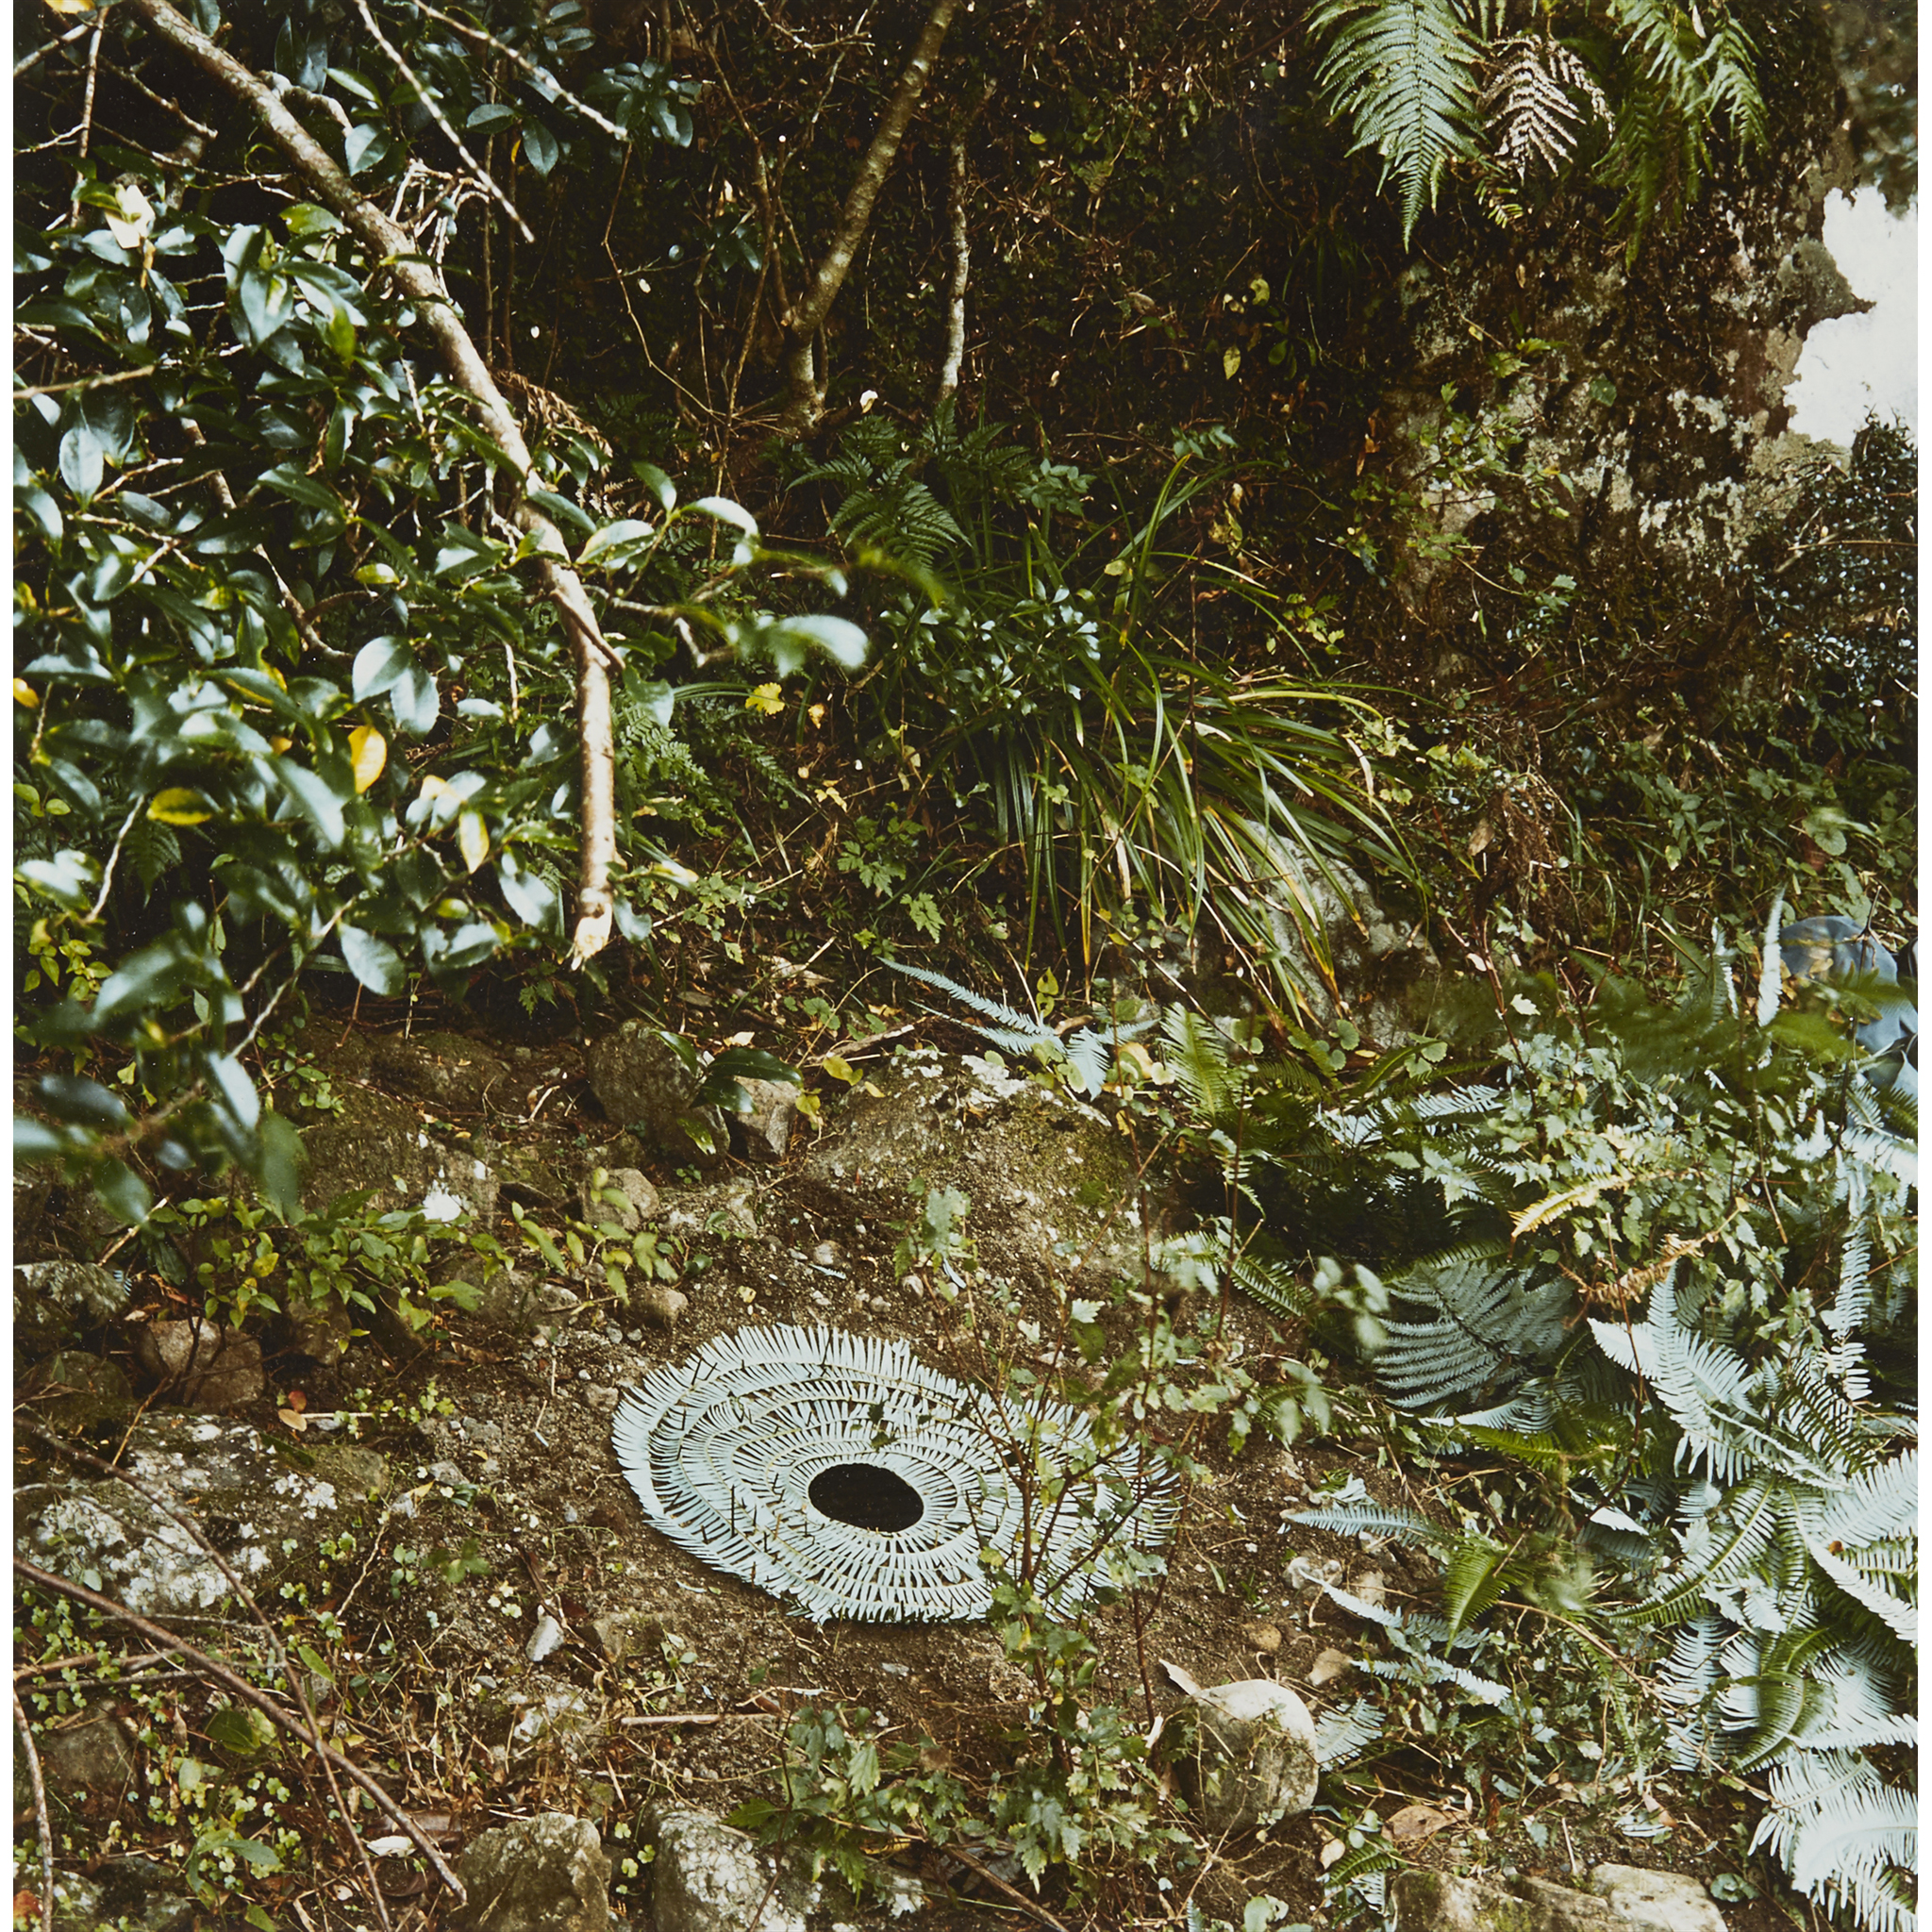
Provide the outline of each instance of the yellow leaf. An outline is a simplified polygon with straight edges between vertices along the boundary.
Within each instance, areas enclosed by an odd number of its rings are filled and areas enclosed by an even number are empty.
[[[15,677],[12,681],[12,691],[15,702],[28,708],[36,708],[40,702],[37,693],[23,678]]]
[[[419,796],[423,800],[431,800],[448,789],[448,780],[431,773],[423,779]]]
[[[197,791],[184,788],[172,788],[158,792],[151,803],[147,814],[150,819],[168,824],[190,825],[203,823],[214,815]]]
[[[387,757],[387,744],[383,735],[373,726],[361,725],[351,730],[348,740],[356,789],[358,794],[366,792],[385,769]]]
[[[765,683],[755,688],[746,697],[745,706],[746,710],[756,710],[766,716],[777,715],[784,708],[780,686],[776,683]]]
[[[489,856],[491,842],[482,813],[474,808],[467,808],[459,815],[458,824],[458,846],[468,872],[474,874]]]
[[[97,0],[44,0],[49,11],[64,16],[78,15],[95,10]]]
[[[1239,371],[1241,360],[1241,351],[1237,347],[1229,347],[1224,353],[1222,359],[1224,378],[1231,379]]]
[[[276,736],[271,740],[272,750],[278,755],[287,751],[291,745],[293,741],[291,738],[284,736]]]
[[[824,1072],[831,1076],[847,1084],[855,1084],[860,1077],[845,1059],[836,1054],[826,1056],[822,1064]]]

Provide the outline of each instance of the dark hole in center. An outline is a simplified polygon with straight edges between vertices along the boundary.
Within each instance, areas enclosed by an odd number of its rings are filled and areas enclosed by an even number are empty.
[[[914,1525],[924,1514],[923,1499],[912,1487],[889,1469],[859,1463],[843,1463],[823,1470],[808,1486],[809,1500],[824,1516],[852,1525],[878,1531],[896,1531]]]

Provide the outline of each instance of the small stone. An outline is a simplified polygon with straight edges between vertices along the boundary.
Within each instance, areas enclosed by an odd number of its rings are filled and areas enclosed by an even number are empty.
[[[1287,1576],[1290,1586],[1307,1596],[1319,1597],[1323,1592],[1324,1584],[1340,1584],[1344,1565],[1337,1558],[1320,1559],[1305,1557],[1296,1557],[1288,1564]]]
[[[20,1384],[21,1394],[30,1400],[30,1413],[46,1427],[58,1433],[77,1433],[125,1415],[133,1407],[133,1391],[125,1372],[111,1360],[80,1351],[61,1350],[37,1363]]]
[[[237,1329],[225,1329],[205,1321],[179,1320],[149,1323],[137,1331],[136,1352],[146,1372],[163,1384],[165,1391],[187,1406],[211,1409],[235,1408],[260,1398],[264,1386],[259,1341]]]
[[[14,1309],[16,1340],[36,1347],[50,1347],[74,1338],[86,1324],[112,1319],[125,1310],[128,1291],[108,1268],[86,1262],[53,1260],[20,1264],[14,1271]]]
[[[498,1269],[483,1281],[476,1306],[470,1311],[474,1319],[483,1325],[503,1329],[517,1329],[526,1325],[534,1311],[535,1282],[532,1276],[520,1271]]]
[[[540,1617],[536,1626],[525,1647],[525,1653],[531,1662],[540,1662],[561,1647],[567,1636],[562,1626],[553,1615],[545,1611]]]
[[[629,1129],[674,1161],[709,1166],[725,1157],[729,1137],[724,1115],[717,1108],[696,1106],[700,1077],[667,1036],[641,1021],[632,1020],[591,1044],[586,1053],[586,1072],[598,1103],[611,1121]]]
[[[1235,1834],[1308,1811],[1315,1799],[1320,1769],[1313,1718],[1298,1694],[1271,1679],[1254,1679],[1207,1688],[1190,1696],[1194,1724],[1182,1729],[1194,1731],[1195,1748],[1176,1764],[1206,1828],[1218,1835]]]
[[[835,1268],[841,1267],[844,1259],[843,1251],[838,1243],[830,1241],[822,1241],[811,1250],[811,1258],[814,1264],[821,1267]]]
[[[341,1362],[354,1335],[354,1323],[345,1305],[332,1298],[317,1305],[289,1307],[285,1313],[290,1341],[294,1350],[325,1367]]]
[[[1373,1608],[1380,1608],[1386,1600],[1387,1579],[1381,1569],[1370,1569],[1359,1573],[1351,1578],[1346,1587],[1349,1592]]]
[[[591,1620],[591,1630],[604,1655],[613,1663],[637,1656],[655,1657],[659,1655],[665,1633],[663,1624],[659,1620],[624,1611],[608,1611]]]
[[[108,1712],[92,1712],[80,1723],[44,1733],[38,1744],[47,1784],[58,1790],[88,1789],[94,1790],[120,1789],[128,1785],[136,1771],[136,1757],[119,1723]]]
[[[1284,1635],[1277,1625],[1269,1623],[1248,1622],[1240,1626],[1243,1640],[1252,1649],[1264,1656],[1273,1656],[1280,1650]]]
[[[592,1383],[584,1389],[585,1404],[596,1413],[608,1414],[613,1412],[621,1399],[620,1391],[608,1386]]]
[[[1324,1648],[1317,1657],[1309,1669],[1307,1681],[1313,1688],[1320,1688],[1344,1674],[1353,1668],[1353,1659],[1346,1654],[1335,1648]]]
[[[655,1285],[644,1290],[638,1298],[639,1312],[649,1325],[666,1330],[673,1329],[689,1308],[689,1298],[675,1288],[660,1285]]]
[[[580,1307],[580,1296],[560,1283],[547,1282],[537,1288],[534,1298],[535,1306],[544,1314],[554,1316],[567,1313]]]
[[[622,1167],[604,1174],[600,1184],[596,1170],[580,1183],[579,1195],[587,1219],[593,1224],[612,1222],[626,1233],[635,1233],[646,1222],[656,1218],[662,1211],[658,1191],[648,1178],[636,1167]]]
[[[731,1117],[733,1126],[749,1158],[763,1161],[776,1161],[785,1157],[798,1114],[799,1087],[790,1082],[775,1082],[741,1076],[738,1083],[750,1103],[746,1110]]]
[[[608,1894],[610,1868],[591,1822],[560,1812],[515,1821],[507,1827],[483,1833],[463,1852],[457,1867],[470,1899],[451,1916],[450,1924],[460,1932],[608,1932],[611,1924]]]

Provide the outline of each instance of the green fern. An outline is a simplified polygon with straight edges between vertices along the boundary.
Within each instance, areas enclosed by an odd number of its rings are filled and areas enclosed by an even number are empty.
[[[1468,11],[1457,0],[1326,0],[1311,19],[1314,33],[1333,40],[1319,73],[1319,84],[1353,125],[1356,148],[1374,146],[1383,158],[1385,182],[1393,175],[1401,200],[1405,246],[1424,208],[1434,208],[1443,175],[1452,160],[1473,157],[1479,101],[1475,79],[1477,54]]]

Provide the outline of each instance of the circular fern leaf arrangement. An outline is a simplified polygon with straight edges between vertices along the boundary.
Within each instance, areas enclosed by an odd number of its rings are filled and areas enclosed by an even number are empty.
[[[986,1615],[992,1600],[981,1553],[990,1550],[1014,1574],[1026,1574],[1057,1613],[1073,1613],[1166,1543],[1176,1515],[1173,1480],[1150,1455],[1134,1447],[1102,1456],[1084,1418],[1058,1404],[1016,1405],[933,1372],[900,1342],[818,1327],[771,1326],[717,1337],[681,1363],[659,1368],[625,1395],[612,1425],[616,1457],[654,1526],[706,1562],[793,1603],[815,1621],[966,1621]]]

